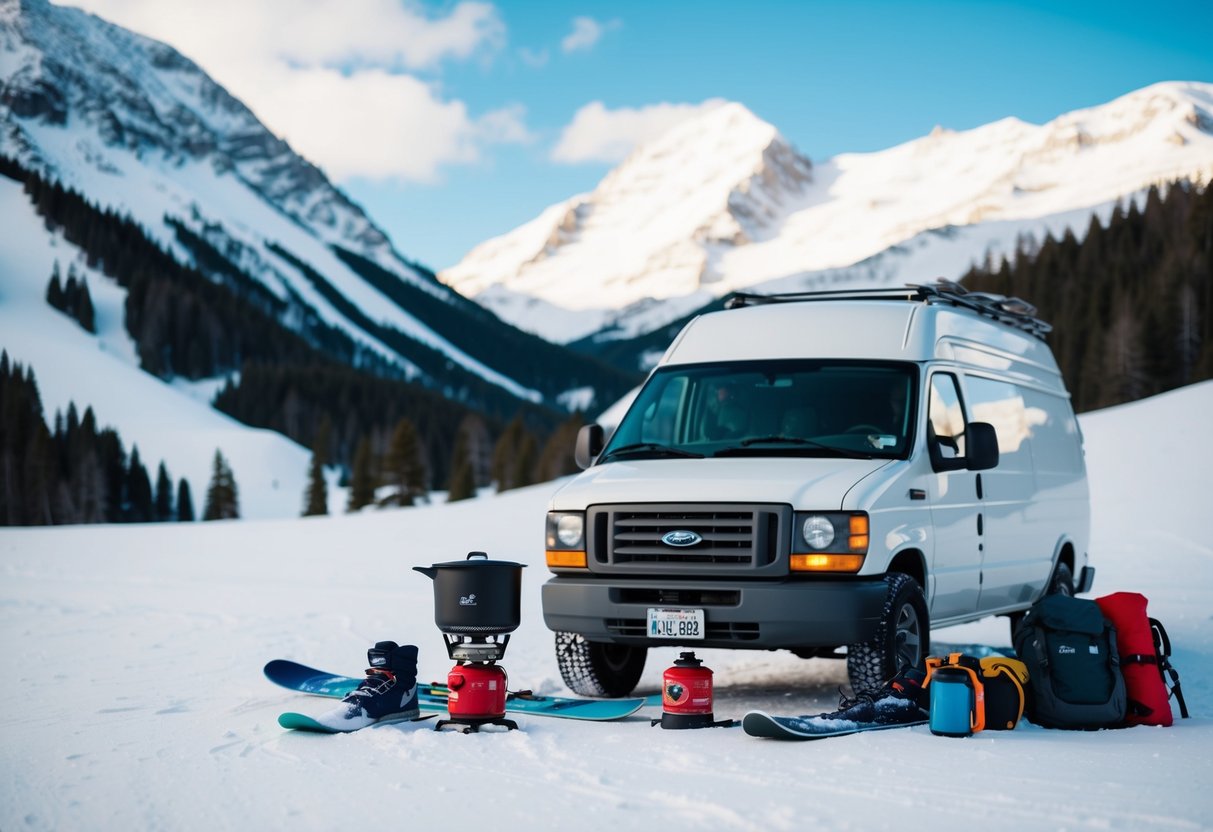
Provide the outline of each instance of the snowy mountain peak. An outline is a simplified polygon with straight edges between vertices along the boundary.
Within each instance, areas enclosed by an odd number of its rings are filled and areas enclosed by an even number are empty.
[[[738,103],[723,103],[681,123],[657,139],[637,148],[627,159],[605,177],[593,192],[551,207],[530,224],[475,248],[460,265],[443,273],[442,280],[471,296],[494,284],[508,281],[511,287],[572,309],[590,305],[622,305],[633,300],[640,281],[653,296],[685,294],[719,279],[714,254],[716,247],[740,245],[772,235],[787,205],[801,198],[812,177],[812,163],[793,149],[772,126]],[[571,258],[588,265],[580,271],[585,281],[568,281],[566,264]]]
[[[1084,230],[1092,212],[1156,184],[1182,179],[1204,182],[1213,177],[1213,84],[1167,81],[1136,91],[1105,104],[1068,113],[1040,126],[1009,117],[963,132],[937,126],[927,135],[879,152],[842,154],[812,167],[769,125],[735,102],[708,110],[641,148],[605,177],[592,194],[555,206],[527,225],[478,247],[440,278],[491,307],[502,317],[554,339],[571,340],[599,331],[620,338],[659,327],[732,290],[762,287],[790,292],[847,282],[853,285],[959,277],[990,250],[1011,252],[1020,233],[1038,236],[1074,222]],[[552,305],[577,313],[562,316]]]
[[[204,162],[218,175],[231,174],[294,221],[305,225],[323,240],[350,248],[387,266],[402,267],[386,235],[318,170],[263,126],[252,112],[177,50],[76,9],[52,5],[44,0],[0,0],[0,101],[4,109],[2,147],[25,163],[47,170],[70,185],[79,185],[76,172],[62,165],[62,154],[48,151],[45,128],[67,128],[70,140],[95,169],[114,174],[120,167],[108,157],[123,149],[146,162],[169,168]]]

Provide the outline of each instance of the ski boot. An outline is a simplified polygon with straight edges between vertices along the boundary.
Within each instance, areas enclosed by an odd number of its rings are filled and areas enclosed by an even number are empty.
[[[355,731],[373,724],[416,720],[419,716],[416,678],[418,647],[411,645],[400,646],[391,641],[383,641],[369,649],[366,677],[359,687],[344,697],[341,706],[318,717],[317,721],[329,728],[341,732]]]
[[[929,712],[928,695],[923,686],[925,674],[916,668],[905,668],[881,688],[856,692],[853,697],[840,696],[839,711],[819,716],[823,720],[840,720],[889,726],[904,724],[909,725],[920,723],[927,719]]]

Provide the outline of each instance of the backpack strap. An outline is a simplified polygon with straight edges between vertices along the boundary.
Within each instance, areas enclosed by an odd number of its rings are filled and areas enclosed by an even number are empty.
[[[1137,654],[1122,654],[1120,657],[1121,664],[1149,664],[1160,665],[1161,663],[1157,655]]]
[[[1170,664],[1171,644],[1165,629],[1159,620],[1151,617],[1149,621],[1153,634],[1157,656],[1155,662],[1158,666],[1160,675],[1179,706],[1181,718],[1190,718],[1183,695],[1179,675],[1176,669]],[[1170,675],[1171,683],[1167,684],[1167,675]]]
[[[1171,644],[1168,636],[1161,622],[1157,618],[1150,617],[1148,620],[1152,630],[1156,651],[1159,656],[1171,656]]]

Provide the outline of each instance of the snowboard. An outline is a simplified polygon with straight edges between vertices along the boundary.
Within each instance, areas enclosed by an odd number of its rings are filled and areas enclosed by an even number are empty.
[[[650,702],[644,698],[618,699],[588,699],[534,695],[528,692],[509,692],[506,701],[507,712],[562,718],[596,721],[610,721],[624,718],[633,714]],[[273,660],[265,665],[264,673],[271,682],[293,691],[331,698],[341,698],[356,689],[363,679],[333,674],[288,660]],[[446,711],[449,691],[445,685],[434,683],[418,683],[419,710],[437,713]]]
[[[278,723],[283,729],[320,733],[347,733],[331,727],[322,723],[310,716],[294,712],[285,712],[278,717]],[[435,718],[437,714],[403,720],[392,721],[384,720],[366,727],[375,727],[379,725],[385,725],[402,724],[408,722],[422,722]]]
[[[826,719],[814,715],[798,716],[774,716],[762,711],[750,711],[743,717],[742,726],[745,733],[755,737],[785,740],[804,741],[849,735],[862,732],[906,727],[927,724],[927,718],[904,722],[889,723],[859,722],[843,719]]]

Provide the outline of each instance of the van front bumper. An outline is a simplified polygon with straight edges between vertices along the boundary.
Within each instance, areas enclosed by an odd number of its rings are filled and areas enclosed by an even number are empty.
[[[550,630],[582,634],[588,641],[650,646],[681,644],[708,647],[764,649],[827,648],[866,642],[874,638],[889,586],[882,578],[869,579],[749,582],[629,580],[560,575],[543,584],[541,595],[545,623]],[[706,629],[705,639],[682,642],[648,638],[648,609],[703,609]]]

